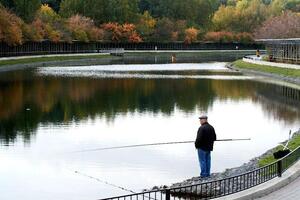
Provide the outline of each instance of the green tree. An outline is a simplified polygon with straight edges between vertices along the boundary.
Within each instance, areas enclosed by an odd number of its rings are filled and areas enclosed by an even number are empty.
[[[214,15],[212,20],[216,31],[221,31],[245,32],[251,32],[264,21],[269,17],[267,10],[267,6],[259,0],[242,0],[237,3],[236,6],[221,6],[218,10]]]
[[[152,17],[148,11],[145,11],[144,14],[139,17],[139,22],[137,24],[136,28],[138,32],[139,33],[140,33],[144,40],[145,41],[151,40],[151,39],[153,36],[155,30],[156,20]]]
[[[36,11],[40,8],[41,4],[41,0],[13,0],[15,5],[15,11],[17,14],[19,16],[24,20],[27,22],[28,22],[32,21],[35,15]]]
[[[12,9],[15,7],[14,1],[10,0],[0,0],[0,4],[7,8]]]
[[[174,30],[174,23],[168,18],[164,17],[164,18],[158,20],[156,25],[155,36],[155,40],[158,41],[170,41],[171,39],[172,34]]]
[[[83,14],[83,7],[84,9],[83,2],[85,1],[79,0],[62,0],[61,5],[60,3],[60,8],[59,13],[60,15],[66,18],[76,14],[76,13],[81,14]]]
[[[138,5],[138,0],[93,0],[86,1],[78,0],[62,0],[60,7],[60,14],[65,17],[69,17],[78,14],[91,18],[98,24],[109,22],[111,21],[121,23],[130,22],[130,23],[138,21],[137,17],[139,12]]]

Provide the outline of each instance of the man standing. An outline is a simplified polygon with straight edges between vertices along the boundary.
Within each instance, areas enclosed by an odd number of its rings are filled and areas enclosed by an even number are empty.
[[[195,146],[198,152],[199,164],[200,164],[201,172],[200,176],[204,178],[205,177],[209,177],[210,175],[211,161],[211,152],[213,149],[213,145],[216,140],[216,136],[214,128],[209,124],[207,120],[209,118],[205,115],[203,115],[199,117],[201,126],[199,128],[197,133],[197,137],[195,142]]]

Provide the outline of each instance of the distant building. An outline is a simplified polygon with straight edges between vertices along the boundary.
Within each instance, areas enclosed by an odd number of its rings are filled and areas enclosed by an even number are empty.
[[[300,64],[300,38],[291,38],[287,39],[264,39],[256,40],[257,42],[265,44],[267,52],[269,56],[270,61],[286,62],[291,63]]]

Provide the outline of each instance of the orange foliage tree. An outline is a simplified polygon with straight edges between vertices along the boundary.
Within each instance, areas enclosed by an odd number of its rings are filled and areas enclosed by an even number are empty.
[[[10,45],[17,45],[22,44],[23,41],[22,36],[22,25],[24,22],[18,17],[14,14],[9,11],[0,5],[0,41],[2,41]]]
[[[71,32],[72,33],[72,37],[76,40],[87,42],[89,41],[88,33],[87,33],[89,29],[91,29],[94,25],[93,21],[90,18],[84,17],[80,15],[73,15],[75,16],[71,16],[67,21],[67,26],[68,28]]]
[[[217,42],[226,42],[224,43],[233,42],[237,42],[246,43],[253,42],[253,38],[251,34],[249,33],[244,32],[238,33],[228,32],[222,31],[220,32],[209,32],[205,34],[204,39],[204,40],[208,41]]]
[[[192,44],[190,43],[197,41],[197,38],[199,31],[198,29],[192,27],[185,30],[185,36],[184,43],[188,44]]]
[[[208,41],[217,42],[233,42],[234,40],[234,34],[232,32],[228,32],[223,31],[219,32],[209,32],[205,34],[204,39],[204,40]]]
[[[43,4],[38,10],[34,20],[30,25],[31,29],[32,27],[31,37],[35,39],[36,40],[48,39],[53,42],[58,42],[62,39],[63,33],[63,31],[58,27],[63,27],[63,21],[57,13],[50,7],[46,4]]]
[[[136,28],[134,24],[130,24],[126,23],[122,25],[121,25],[117,23],[105,23],[107,24],[103,24],[102,27],[104,29],[105,33],[105,38],[106,40],[110,40],[116,42],[124,41],[127,42],[137,43],[142,42],[142,39],[138,33],[137,34]]]

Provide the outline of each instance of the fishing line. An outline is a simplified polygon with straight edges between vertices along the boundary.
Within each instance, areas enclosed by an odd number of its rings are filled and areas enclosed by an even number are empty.
[[[128,192],[135,194],[138,193],[134,191],[124,187],[116,185],[117,184],[113,184],[106,181],[102,180],[101,179],[87,174],[77,171],[70,170],[73,171],[75,173],[88,178],[92,179],[105,184],[111,186],[122,190]],[[148,196],[148,197],[143,194],[140,194],[144,197],[142,198],[146,198],[155,200],[157,199]]]
[[[135,193],[134,191],[121,186],[116,185],[108,182],[104,180],[101,180],[100,178],[89,175],[76,170],[75,171],[71,170],[73,172],[82,176],[92,179],[107,185],[120,189],[124,191],[134,193],[135,195],[136,191]]]
[[[196,141],[180,141],[178,142],[169,142],[153,143],[143,144],[129,145],[123,146],[107,147],[101,148],[89,149],[77,151],[70,152],[73,153],[80,153],[85,152],[100,151],[116,149],[133,148],[137,147],[154,146],[165,145],[178,144],[193,143]],[[250,138],[246,138],[244,139],[220,139],[215,141],[236,141],[251,140]]]

